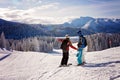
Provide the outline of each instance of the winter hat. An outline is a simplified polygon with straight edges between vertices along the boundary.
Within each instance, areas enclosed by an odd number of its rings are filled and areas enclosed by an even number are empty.
[[[78,33],[78,35],[82,37],[83,36],[81,30],[80,30],[76,33]]]
[[[64,36],[67,38],[69,38],[69,35],[67,34]]]

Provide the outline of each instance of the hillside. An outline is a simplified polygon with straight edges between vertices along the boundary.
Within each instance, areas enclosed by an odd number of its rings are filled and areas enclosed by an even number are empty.
[[[77,18],[70,21],[72,22],[66,22],[62,24],[47,24],[49,25],[35,24],[20,23],[16,22],[8,21],[1,19],[0,20],[0,35],[3,31],[5,34],[6,38],[13,39],[19,39],[28,37],[39,36],[58,36],[60,37],[65,35],[66,34],[70,34],[71,36],[75,36],[77,35],[77,31],[81,28],[82,31],[84,35],[88,35],[98,33],[120,33],[120,19],[116,19],[100,18],[84,17],[79,17],[81,18]]]
[[[119,51],[120,53],[120,47],[116,47],[108,49],[102,51],[90,52],[84,52],[86,53],[85,57],[87,64],[86,64],[83,66],[76,66],[77,62],[76,61],[76,51],[72,50],[71,48],[70,53],[69,63],[72,63],[72,65],[68,67],[58,67],[60,63],[61,57],[62,57],[61,50],[54,50],[54,52],[49,54],[48,53],[30,52],[23,52],[13,51],[11,55],[1,61],[0,62],[0,80],[120,80],[120,56]],[[0,53],[1,55],[1,51]]]
[[[5,33],[5,37],[8,39],[20,39],[24,38],[31,37],[39,35],[43,36],[44,34],[44,36],[47,35],[43,30],[39,29],[39,30],[34,27],[31,27],[30,25],[23,23],[13,22],[0,19],[0,35],[3,31]]]

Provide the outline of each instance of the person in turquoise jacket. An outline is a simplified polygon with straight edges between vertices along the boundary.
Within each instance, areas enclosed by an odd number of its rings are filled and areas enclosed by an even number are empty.
[[[76,56],[77,56],[78,67],[80,65],[82,65],[86,62],[84,61],[83,60],[83,50],[86,46],[87,44],[86,39],[82,34],[80,30],[78,33],[79,37],[78,48],[78,52]]]

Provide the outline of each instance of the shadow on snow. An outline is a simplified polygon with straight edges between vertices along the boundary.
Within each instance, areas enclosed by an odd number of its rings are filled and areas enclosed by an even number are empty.
[[[85,67],[107,67],[105,66],[109,65],[113,63],[120,63],[120,61],[110,61],[112,62],[100,63],[97,64],[93,63],[88,63],[83,66]],[[114,65],[113,65],[110,67],[114,67]]]

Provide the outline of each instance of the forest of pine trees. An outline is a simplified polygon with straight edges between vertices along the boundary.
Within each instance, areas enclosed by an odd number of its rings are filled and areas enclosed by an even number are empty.
[[[53,37],[39,37],[39,36],[27,38],[22,39],[18,40],[12,39],[6,39],[4,34],[2,31],[2,34],[0,36],[0,48],[3,48],[1,49],[6,48],[7,50],[11,50],[26,51],[30,51],[45,52],[52,52],[53,50],[53,48],[58,49],[60,48],[61,43],[57,41],[57,39]],[[120,34],[118,33],[114,34],[104,33],[98,33],[96,34],[85,36],[87,40],[88,48],[87,50],[90,51],[98,51],[114,47],[120,46]],[[77,43],[77,40],[76,41]]]
[[[53,47],[56,48],[60,48],[58,46],[61,44],[57,43],[58,42],[54,39],[56,38],[50,37],[34,37],[26,38],[18,40],[10,39],[5,39],[5,36],[3,32],[2,33],[0,37],[0,48],[6,48],[7,50],[11,50],[26,51],[31,51],[46,52],[52,52],[53,51]]]
[[[88,47],[88,51],[98,51],[110,48],[120,46],[120,33],[116,33],[112,34],[108,33],[96,33],[98,34],[94,34],[92,35],[86,36]]]

